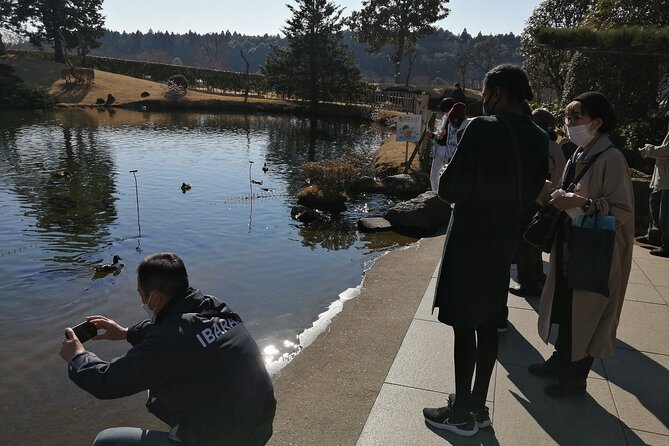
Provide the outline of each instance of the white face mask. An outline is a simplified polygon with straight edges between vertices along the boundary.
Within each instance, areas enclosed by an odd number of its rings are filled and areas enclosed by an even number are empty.
[[[575,126],[567,127],[567,134],[569,139],[576,144],[581,147],[585,147],[594,139],[596,135],[596,131],[592,131],[590,128],[590,123]]]
[[[152,322],[153,322],[155,318],[155,314],[154,310],[151,310],[148,305],[150,302],[152,297],[152,293],[151,293],[148,300],[146,304],[142,304],[141,306],[142,310],[144,310]]]

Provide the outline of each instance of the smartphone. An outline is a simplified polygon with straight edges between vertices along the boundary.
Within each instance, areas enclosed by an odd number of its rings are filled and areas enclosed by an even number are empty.
[[[72,329],[79,340],[83,343],[89,340],[97,335],[97,329],[94,324],[89,321],[86,321],[79,324],[72,328]],[[67,339],[67,333],[66,336]]]

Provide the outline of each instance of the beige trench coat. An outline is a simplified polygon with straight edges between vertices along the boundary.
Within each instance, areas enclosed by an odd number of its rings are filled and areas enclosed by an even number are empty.
[[[617,329],[631,268],[634,236],[634,200],[631,181],[626,160],[619,150],[612,148],[601,155],[593,164],[576,187],[575,192],[592,200],[592,204],[586,213],[591,214],[598,211],[603,215],[614,215],[616,222],[616,236],[609,282],[610,295],[608,297],[592,292],[575,289],[573,293],[572,322],[572,361],[577,361],[588,355],[599,358],[613,355]],[[541,298],[538,325],[538,330],[542,339],[547,343],[551,326],[551,314],[557,273],[555,261],[556,246],[551,251],[549,270]],[[595,143],[586,158],[576,163],[577,176],[592,155],[603,151],[613,144],[606,135],[602,135]]]

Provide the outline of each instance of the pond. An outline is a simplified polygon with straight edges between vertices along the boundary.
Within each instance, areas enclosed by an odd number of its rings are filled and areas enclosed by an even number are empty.
[[[0,337],[0,413],[5,425],[0,432],[0,444],[90,444],[98,430],[115,425],[137,425],[146,418],[142,395],[114,402],[100,402],[76,387],[67,379],[66,366],[58,354],[64,328],[82,321],[86,315],[103,314],[126,326],[144,319],[136,289],[135,267],[149,253],[172,250],[184,259],[193,286],[221,298],[242,316],[270,363],[292,353],[298,335],[311,326],[342,292],[359,285],[364,269],[381,253],[416,241],[393,233],[358,234],[355,224],[360,217],[380,214],[393,203],[383,196],[359,196],[348,202],[348,210],[325,225],[310,228],[290,218],[296,192],[305,184],[298,167],[310,160],[337,158],[349,153],[368,159],[386,135],[386,130],[364,122],[337,120],[310,122],[307,118],[281,115],[261,116],[185,113],[152,114],[128,111],[62,110],[44,113],[0,113]],[[125,342],[91,341],[86,346],[107,360],[124,353],[129,346]],[[110,262],[114,255],[120,256],[125,267],[116,275],[96,277],[91,267],[99,262]],[[193,185],[184,194],[180,187],[183,182]]]

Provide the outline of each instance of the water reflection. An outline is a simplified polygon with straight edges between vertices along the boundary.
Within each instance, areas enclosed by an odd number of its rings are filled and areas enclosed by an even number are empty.
[[[89,396],[68,386],[66,369],[56,352],[65,326],[81,321],[88,314],[104,314],[128,326],[143,318],[138,301],[134,271],[146,252],[175,251],[186,261],[193,286],[224,299],[243,319],[262,349],[270,346],[266,360],[288,359],[301,348],[295,337],[311,326],[343,291],[359,285],[362,271],[379,252],[415,241],[395,234],[358,234],[354,226],[359,217],[382,214],[391,202],[380,196],[353,196],[347,211],[319,227],[307,227],[291,220],[290,211],[303,180],[298,167],[310,159],[337,158],[353,152],[367,157],[385,136],[359,121],[310,121],[303,117],[131,112],[119,109],[116,114],[94,110],[62,110],[42,114],[0,113],[0,329],[0,402],[0,416],[9,427],[2,439],[9,444],[41,444],[44,432],[57,432],[50,437],[50,444],[90,443],[97,432],[132,411],[114,401],[96,405]],[[120,273],[93,279],[92,263],[110,260],[118,254],[126,266]],[[119,356],[125,348],[95,344],[95,351],[105,357]],[[72,418],[83,420],[62,433],[60,428]],[[193,188],[185,194],[180,189],[181,182],[192,182]],[[39,429],[34,429],[34,419],[40,419]],[[250,179],[262,180],[262,185],[250,183]],[[130,415],[126,424],[138,424]],[[38,396],[49,394],[48,402]]]
[[[23,204],[23,216],[35,220],[34,227],[21,229],[32,233],[47,242],[54,255],[50,260],[57,263],[69,265],[83,262],[82,255],[106,242],[110,233],[109,227],[116,219],[115,199],[114,163],[107,145],[98,139],[95,122],[86,115],[77,113],[64,115],[59,125],[38,128],[32,126],[4,129],[1,147],[3,156],[7,161],[8,179],[12,184],[7,185]],[[35,147],[42,144],[47,147]]]
[[[339,219],[312,225],[305,225],[299,228],[298,232],[302,239],[302,245],[313,250],[319,247],[328,250],[335,251],[348,249],[356,242],[358,237],[354,227],[344,220]]]

